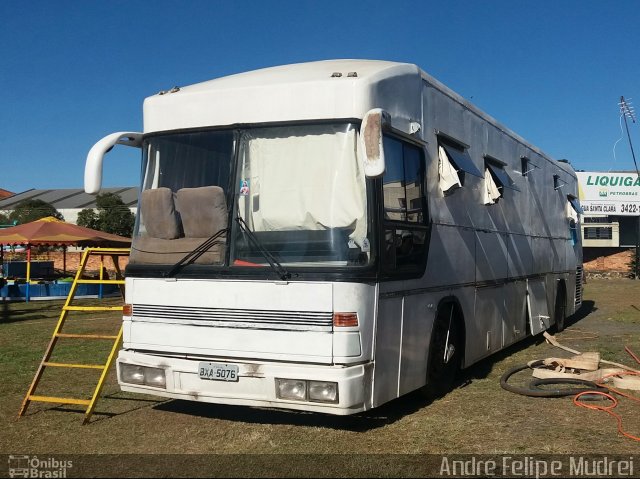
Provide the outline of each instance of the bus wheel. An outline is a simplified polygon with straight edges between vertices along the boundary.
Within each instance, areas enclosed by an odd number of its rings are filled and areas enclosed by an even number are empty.
[[[558,285],[555,304],[554,311],[554,318],[555,322],[554,331],[559,332],[563,331],[565,327],[566,305],[566,296],[564,287],[562,283]]]
[[[432,400],[443,396],[452,389],[456,375],[460,367],[463,352],[462,348],[461,333],[456,314],[456,307],[452,304],[448,304],[438,315],[434,323],[431,339],[427,369],[427,383],[422,389],[422,396]]]

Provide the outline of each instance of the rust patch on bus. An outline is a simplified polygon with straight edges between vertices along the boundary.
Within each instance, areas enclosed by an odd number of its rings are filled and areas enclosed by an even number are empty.
[[[381,123],[382,115],[372,115],[367,120],[363,134],[365,150],[367,158],[380,158],[380,150],[379,137],[377,134],[380,130],[382,126]]]
[[[262,369],[261,365],[255,364],[245,364],[244,366],[244,370],[242,374],[242,376],[249,377],[264,377],[264,373],[260,370]]]

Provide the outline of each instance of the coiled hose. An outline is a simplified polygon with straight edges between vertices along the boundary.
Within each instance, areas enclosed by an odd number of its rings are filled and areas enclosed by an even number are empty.
[[[527,369],[532,369],[536,367],[544,365],[544,360],[537,360],[524,365],[514,367],[505,372],[500,379],[500,384],[502,388],[513,393],[531,397],[542,397],[553,398],[569,396],[590,392],[605,392],[609,390],[591,381],[569,378],[535,379],[530,382],[528,387],[519,387],[508,384],[509,378],[517,372]],[[548,389],[543,389],[539,387],[540,385],[567,384],[583,386],[578,388]],[[600,399],[594,396],[592,398],[588,396],[582,396],[582,399]]]

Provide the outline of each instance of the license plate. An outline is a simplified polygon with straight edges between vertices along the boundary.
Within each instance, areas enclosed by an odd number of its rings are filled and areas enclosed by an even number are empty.
[[[234,382],[238,381],[239,375],[239,370],[238,365],[222,363],[200,362],[199,365],[199,376],[201,379],[221,381],[227,381]]]

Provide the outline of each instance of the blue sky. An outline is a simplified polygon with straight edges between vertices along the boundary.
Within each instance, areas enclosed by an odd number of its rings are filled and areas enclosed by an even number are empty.
[[[622,134],[617,103],[621,94],[640,105],[640,53],[637,31],[640,24],[640,0],[599,1],[579,0],[497,1],[333,1],[139,1],[57,1],[2,0],[0,10],[0,188],[18,192],[31,188],[82,188],[85,156],[95,141],[114,131],[141,131],[143,98],[176,85],[186,85],[230,74],[273,65],[334,58],[382,59],[415,63],[553,157],[569,159],[577,170],[633,169],[633,164],[626,136],[612,149]],[[104,186],[137,185],[139,174],[139,151],[118,146],[105,162]],[[640,154],[640,124],[630,124],[634,148]]]

